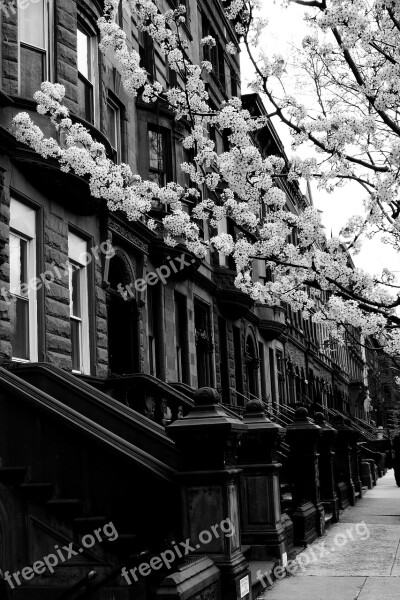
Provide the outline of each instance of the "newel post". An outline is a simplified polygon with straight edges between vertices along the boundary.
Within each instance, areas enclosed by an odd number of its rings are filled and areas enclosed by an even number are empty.
[[[182,453],[183,469],[179,476],[181,490],[184,538],[190,538],[194,555],[207,554],[219,568],[221,573],[221,596],[223,600],[251,600],[251,587],[249,565],[241,551],[241,538],[239,520],[239,477],[241,470],[236,467],[236,457],[241,438],[247,427],[242,421],[226,412],[223,406],[218,403],[218,393],[213,388],[200,388],[194,395],[195,406],[188,415],[167,427],[167,431]]]
[[[350,505],[354,506],[355,502],[355,487],[353,479],[353,473],[351,451],[351,445],[353,434],[353,430],[345,424],[343,417],[340,415],[336,417],[335,424],[338,433],[336,449],[335,466],[336,479],[340,504],[340,509],[345,509]]]
[[[293,495],[293,512],[292,517],[295,543],[303,545],[309,544],[325,531],[325,511],[320,501],[319,482],[318,454],[317,450],[319,438],[321,434],[321,428],[312,422],[308,415],[307,408],[301,407],[296,410],[294,422],[286,427],[286,440],[290,447],[289,466]]]
[[[339,500],[336,492],[335,469],[334,465],[335,451],[335,443],[338,433],[336,429],[326,422],[323,413],[317,412],[314,417],[314,421],[322,430],[318,445],[319,457],[318,461],[319,465],[320,487],[320,498],[326,512],[332,513],[332,522],[335,523],[339,521]]]
[[[261,400],[252,400],[247,402],[244,422],[248,427],[248,431],[242,442],[239,454],[238,464],[243,470],[241,492],[241,528],[243,544],[251,546],[251,560],[263,560],[273,557],[285,562],[287,557],[286,536],[284,527],[281,520],[280,491],[280,482],[279,473],[282,465],[277,461],[277,448],[279,437],[283,435],[285,429],[267,419]]]

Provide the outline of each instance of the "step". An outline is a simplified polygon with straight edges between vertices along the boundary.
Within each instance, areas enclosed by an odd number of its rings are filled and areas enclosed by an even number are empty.
[[[280,482],[280,489],[281,495],[286,493],[290,493],[291,489],[291,487],[289,483],[284,482]]]
[[[50,499],[53,493],[54,489],[54,484],[50,482],[29,482],[20,484],[20,488],[26,497],[32,499],[39,501],[45,501]]]
[[[80,515],[82,511],[82,504],[81,500],[77,499],[54,499],[46,502],[47,508],[57,515],[64,518],[73,519]]]
[[[103,527],[106,522],[110,521],[104,516],[91,516],[87,517],[78,517],[74,519],[74,523],[76,527],[79,532],[89,532],[99,527]]]
[[[250,561],[249,566],[251,581],[252,593],[252,597],[255,598],[265,590],[271,586],[275,579],[273,574],[275,567],[279,564],[279,560],[266,560],[262,561]],[[260,573],[262,577],[260,578]]]
[[[0,483],[10,484],[14,485],[19,484],[25,480],[28,471],[27,467],[2,467],[0,470]]]
[[[284,507],[291,507],[293,498],[291,493],[285,493],[281,495],[281,501],[282,511]]]
[[[118,538],[112,541],[112,549],[113,553],[128,556],[132,555],[136,550],[137,535],[128,533],[119,533]],[[104,540],[105,542],[108,540]]]
[[[325,518],[324,516],[325,522],[325,529],[326,529],[332,524],[333,514],[334,513],[326,512],[325,513]]]

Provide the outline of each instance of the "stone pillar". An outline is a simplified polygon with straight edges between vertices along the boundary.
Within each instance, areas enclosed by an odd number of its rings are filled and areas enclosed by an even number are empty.
[[[374,487],[377,483],[376,469],[375,460],[371,458],[362,459],[364,463],[364,461],[368,463],[369,463],[371,472],[372,482],[372,483]]]
[[[321,428],[322,432],[318,444],[319,457],[318,461],[320,481],[320,498],[326,512],[332,513],[332,522],[335,523],[339,521],[339,502],[336,489],[334,462],[335,452],[335,441],[337,437],[337,430],[333,428],[330,424],[325,421],[323,413],[317,412],[314,417],[314,422]]]
[[[373,480],[371,472],[371,467],[368,461],[362,460],[361,467],[362,482],[364,486],[365,486],[369,489],[373,489]]]
[[[236,457],[240,440],[247,427],[241,420],[229,413],[219,404],[216,390],[209,388],[201,388],[194,393],[195,406],[189,414],[168,426],[167,430],[181,452],[183,460],[182,470],[178,476],[181,484],[183,539],[190,539],[192,555],[207,554],[219,568],[221,573],[221,594],[222,600],[246,599],[251,600],[251,583],[248,563],[241,551],[241,534],[239,526],[239,477],[241,470],[236,467]]]
[[[350,505],[354,506],[355,502],[355,488],[353,480],[353,474],[351,460],[351,449],[350,445],[353,434],[353,430],[346,425],[343,417],[340,415],[335,418],[335,427],[338,432],[336,447],[335,465],[336,481],[338,488],[338,495],[341,509],[345,509]]]
[[[285,561],[287,554],[286,535],[284,526],[281,520],[280,491],[280,483],[279,474],[281,466],[277,459],[277,449],[278,439],[284,432],[282,427],[270,421],[266,416],[261,400],[250,400],[247,404],[243,422],[248,426],[248,431],[242,442],[239,454],[238,464],[243,470],[241,481],[241,525],[242,543],[251,546],[251,560],[265,560],[273,557]]]
[[[359,433],[351,427],[351,420],[345,420],[345,424],[351,429],[352,433],[349,440],[350,452],[350,457],[352,469],[352,477],[356,495],[360,500],[362,497],[362,483],[360,474],[361,470],[361,450],[358,443],[359,441]]]
[[[307,408],[301,407],[296,410],[294,422],[286,427],[286,440],[290,447],[289,462],[289,470],[293,493],[293,511],[292,518],[294,529],[294,536],[295,544],[304,545],[309,544],[325,531],[325,514],[323,506],[320,501],[318,459],[317,446],[321,430],[308,416]]]

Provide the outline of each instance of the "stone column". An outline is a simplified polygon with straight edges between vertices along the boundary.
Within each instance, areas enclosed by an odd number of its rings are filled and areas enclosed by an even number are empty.
[[[325,514],[323,506],[320,501],[319,484],[318,456],[317,447],[321,429],[308,416],[307,408],[301,407],[296,410],[294,422],[286,427],[286,440],[290,447],[289,462],[289,470],[293,493],[293,511],[292,518],[294,529],[294,536],[295,544],[305,545],[310,543],[325,532]]]
[[[336,490],[335,472],[334,468],[335,446],[335,441],[337,437],[337,430],[333,428],[330,424],[325,421],[323,413],[317,412],[314,417],[314,421],[322,430],[318,445],[319,458],[318,461],[320,481],[320,498],[326,512],[332,513],[332,523],[339,522],[339,502]]]
[[[272,557],[285,561],[287,557],[287,549],[285,529],[281,520],[280,489],[279,473],[282,465],[277,461],[277,446],[279,438],[284,432],[283,428],[267,419],[261,400],[252,400],[247,403],[243,422],[248,426],[248,432],[244,438],[239,453],[238,464],[243,470],[241,481],[241,523],[242,543],[251,546],[251,560],[266,560]]]
[[[351,464],[352,470],[352,477],[356,494],[360,500],[362,497],[362,483],[360,474],[361,470],[361,450],[358,443],[359,441],[359,433],[351,427],[351,420],[346,421],[345,419],[345,424],[349,426],[352,432],[352,434],[349,439],[350,455]]]
[[[335,427],[338,432],[336,448],[335,463],[336,482],[338,487],[338,495],[341,509],[345,509],[350,505],[354,506],[355,502],[355,486],[353,480],[353,476],[350,445],[353,434],[353,430],[345,424],[343,417],[340,415],[335,418]]]
[[[229,413],[219,404],[216,390],[209,388],[201,388],[194,393],[195,406],[187,416],[172,423],[167,430],[181,452],[183,461],[182,470],[178,476],[180,481],[182,502],[182,520],[183,538],[191,541],[192,555],[207,554],[221,570],[221,592],[222,600],[242,599],[251,600],[251,583],[248,563],[241,551],[241,534],[239,524],[239,477],[241,470],[236,467],[236,457],[240,440],[247,427],[241,420]]]

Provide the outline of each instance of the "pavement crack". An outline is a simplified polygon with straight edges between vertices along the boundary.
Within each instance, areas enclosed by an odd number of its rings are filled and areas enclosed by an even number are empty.
[[[396,563],[397,556],[399,551],[400,543],[400,537],[399,540],[396,550],[396,551],[394,555],[394,558],[392,566],[391,565],[390,575],[392,575],[392,572]]]
[[[364,581],[357,595],[354,599],[354,600],[358,600],[358,599],[364,588],[368,579],[368,576],[366,576]]]

